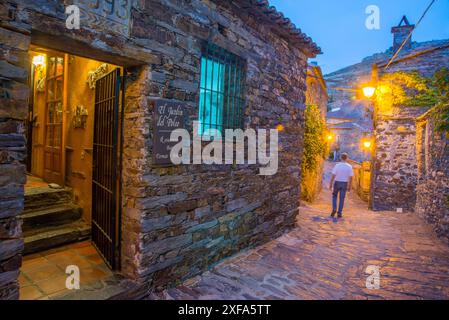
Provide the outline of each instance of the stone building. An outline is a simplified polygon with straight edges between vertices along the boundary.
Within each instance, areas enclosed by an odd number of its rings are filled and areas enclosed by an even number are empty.
[[[352,160],[359,162],[370,160],[371,156],[370,153],[363,149],[361,145],[363,140],[370,137],[373,129],[372,114],[372,109],[369,101],[346,101],[344,106],[336,107],[336,103],[332,103],[332,108],[327,114],[327,126],[334,137],[331,147],[331,152],[337,151],[338,154],[344,153],[348,153]]]
[[[417,154],[418,174],[416,194],[417,194],[416,207],[416,212],[432,225],[439,236],[449,240],[449,138],[448,133],[435,132],[435,109],[431,109],[417,119],[417,140],[416,146]]]
[[[310,63],[308,67],[306,82],[307,82],[306,100],[306,104],[312,104],[318,106],[321,111],[322,116],[324,121],[325,120],[328,108],[328,100],[327,85],[324,79],[321,68],[315,63]]]
[[[308,60],[321,52],[317,45],[265,0],[216,1],[212,0],[177,1],[173,0],[98,1],[96,6],[88,5],[85,1],[21,0],[0,1],[0,174],[0,299],[18,299],[18,278],[23,252],[77,240],[90,235],[94,244],[109,266],[135,286],[135,297],[197,274],[225,257],[278,236],[294,225],[299,206],[303,125]],[[173,165],[167,162],[168,145],[161,119],[168,109],[171,124],[191,130],[193,121],[198,119],[202,134],[211,128],[256,128],[273,129],[280,125],[284,128],[279,134],[279,167],[276,175],[260,176],[258,165]],[[27,189],[30,184],[52,182],[57,189],[41,188],[37,194]],[[80,29],[76,29],[76,9],[80,11]]]
[[[434,106],[429,105],[425,107],[396,107],[385,111],[380,105],[376,113],[373,133],[375,142],[375,149],[372,169],[373,173],[371,192],[371,204],[374,210],[414,211],[416,204],[416,191],[418,175],[416,153],[416,119]],[[437,70],[449,65],[449,40],[436,40],[427,42],[417,43],[410,40],[386,71],[385,68],[395,52],[397,45],[411,27],[409,21],[404,17],[398,26],[392,28],[393,38],[393,46],[385,52],[376,54],[366,58],[360,63],[350,66],[326,76],[331,92],[332,103],[336,103],[345,108],[351,99],[361,100],[359,93],[364,84],[370,83],[372,75],[372,65],[377,64],[380,75],[400,71],[408,72],[415,71],[425,77],[432,77]]]

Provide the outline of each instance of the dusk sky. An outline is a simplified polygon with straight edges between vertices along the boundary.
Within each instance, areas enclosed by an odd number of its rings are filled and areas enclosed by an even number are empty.
[[[365,57],[375,53],[382,52],[392,46],[392,40],[391,27],[397,25],[405,13],[411,23],[415,24],[429,4],[430,0],[304,0],[269,0],[272,4],[318,44],[322,48],[323,54],[316,59],[322,68],[324,75],[352,64],[359,62]],[[449,0],[437,0],[413,35],[413,40],[418,42],[443,39],[449,39]],[[368,16],[365,12],[366,7],[370,5],[377,5],[380,10],[380,30],[368,30],[365,26],[365,22]]]

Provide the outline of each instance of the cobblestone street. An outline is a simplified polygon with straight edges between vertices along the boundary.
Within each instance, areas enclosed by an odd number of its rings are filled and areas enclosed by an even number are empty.
[[[358,198],[354,193],[350,193],[344,219],[337,221],[328,218],[330,211],[330,191],[325,189],[314,204],[301,207],[296,226],[293,230],[281,237],[262,246],[244,252],[224,261],[202,275],[187,281],[182,286],[152,295],[151,299],[362,299],[449,299],[449,247],[435,236],[431,228],[413,214],[401,214],[393,212],[373,212],[366,209],[367,205]],[[370,290],[366,288],[366,268],[371,265],[380,266],[380,290]]]

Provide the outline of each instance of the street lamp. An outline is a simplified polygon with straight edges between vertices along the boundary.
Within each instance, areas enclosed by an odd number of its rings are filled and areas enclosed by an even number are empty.
[[[372,142],[369,140],[365,140],[363,143],[363,147],[368,150],[371,149],[372,145]]]
[[[363,91],[364,96],[369,99],[373,97],[376,91],[376,88],[372,86],[367,86],[362,89]]]
[[[276,128],[278,132],[283,132],[285,129],[285,127],[281,124],[279,124]]]

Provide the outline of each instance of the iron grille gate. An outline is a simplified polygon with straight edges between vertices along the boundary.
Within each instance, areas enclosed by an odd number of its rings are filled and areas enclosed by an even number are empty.
[[[95,92],[95,105],[93,151],[92,198],[92,240],[94,245],[102,256],[107,264],[113,269],[118,268],[120,251],[119,248],[120,215],[119,188],[120,184],[118,178],[120,179],[119,170],[119,131],[121,131],[119,111],[120,101],[120,84],[121,80],[120,73],[120,69],[116,69],[96,81]]]

